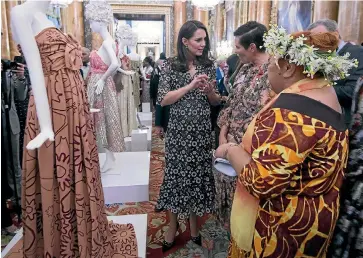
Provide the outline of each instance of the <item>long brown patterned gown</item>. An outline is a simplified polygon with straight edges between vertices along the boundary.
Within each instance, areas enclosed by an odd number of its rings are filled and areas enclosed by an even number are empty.
[[[73,38],[64,34],[56,28],[47,28],[37,35],[36,39],[40,52],[50,107],[55,138],[54,142],[48,141],[36,150],[24,150],[22,182],[22,199],[24,240],[23,251],[24,257],[137,257],[136,237],[132,225],[120,225],[108,223],[104,208],[104,198],[100,175],[98,156],[95,137],[83,80],[79,71],[81,64],[81,47]],[[25,135],[25,146],[40,133],[33,95],[31,96],[29,104]]]

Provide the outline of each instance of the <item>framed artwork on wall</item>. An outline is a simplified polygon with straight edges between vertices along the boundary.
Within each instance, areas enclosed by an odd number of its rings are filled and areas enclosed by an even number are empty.
[[[305,1],[289,0],[287,1],[278,1],[277,12],[277,22],[278,26],[281,26],[286,29],[288,33],[305,30],[308,27],[312,20],[313,12],[313,1]]]

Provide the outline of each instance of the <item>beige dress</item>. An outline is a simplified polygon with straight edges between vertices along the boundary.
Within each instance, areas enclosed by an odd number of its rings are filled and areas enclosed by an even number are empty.
[[[134,96],[135,95],[134,90],[132,79],[132,75],[122,74],[121,72],[121,85],[122,83],[121,91],[117,94],[119,111],[120,111],[120,118],[124,137],[128,137],[131,136],[132,130],[137,129],[136,112],[136,108]],[[131,66],[129,58],[126,55],[121,58],[121,68],[124,70],[129,71],[131,70]]]
[[[141,61],[137,61],[131,60],[130,62],[131,66],[131,70],[135,72],[136,73],[132,76],[132,80],[134,92],[134,102],[136,107],[138,107],[141,105],[140,94],[140,86],[141,88],[140,81],[140,67],[142,67],[142,65]]]
[[[123,225],[108,223],[104,207],[104,197],[100,174],[99,162],[92,118],[86,96],[84,82],[79,71],[82,65],[82,55],[81,46],[71,37],[64,34],[56,28],[48,28],[37,34],[36,39],[41,57],[52,121],[53,129],[55,136],[53,142],[46,141],[39,149],[31,150],[24,149],[22,179],[22,191],[23,247],[23,257],[31,258],[46,257],[61,257],[65,258],[74,257],[137,257],[137,249],[135,232],[131,224]],[[36,137],[40,131],[34,99],[33,94],[30,98],[25,133],[24,146]]]

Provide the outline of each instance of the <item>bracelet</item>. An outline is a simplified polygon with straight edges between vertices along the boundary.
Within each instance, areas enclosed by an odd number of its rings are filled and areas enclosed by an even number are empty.
[[[224,154],[224,158],[226,159],[228,154],[229,149],[232,147],[240,146],[238,144],[234,143],[229,143],[228,149],[227,147]]]

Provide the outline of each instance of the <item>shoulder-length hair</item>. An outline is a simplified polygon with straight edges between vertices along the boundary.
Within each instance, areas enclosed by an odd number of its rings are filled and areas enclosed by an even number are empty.
[[[202,56],[197,56],[196,58],[197,64],[208,67],[213,65],[213,60],[211,60],[209,56],[210,48],[210,42],[208,32],[204,24],[200,22],[195,20],[185,22],[180,29],[178,36],[177,45],[177,57],[172,65],[173,69],[182,72],[188,72],[187,61],[188,49],[186,49],[183,43],[182,39],[184,38],[188,39],[192,38],[195,32],[199,29],[203,29],[206,34],[206,44]]]

